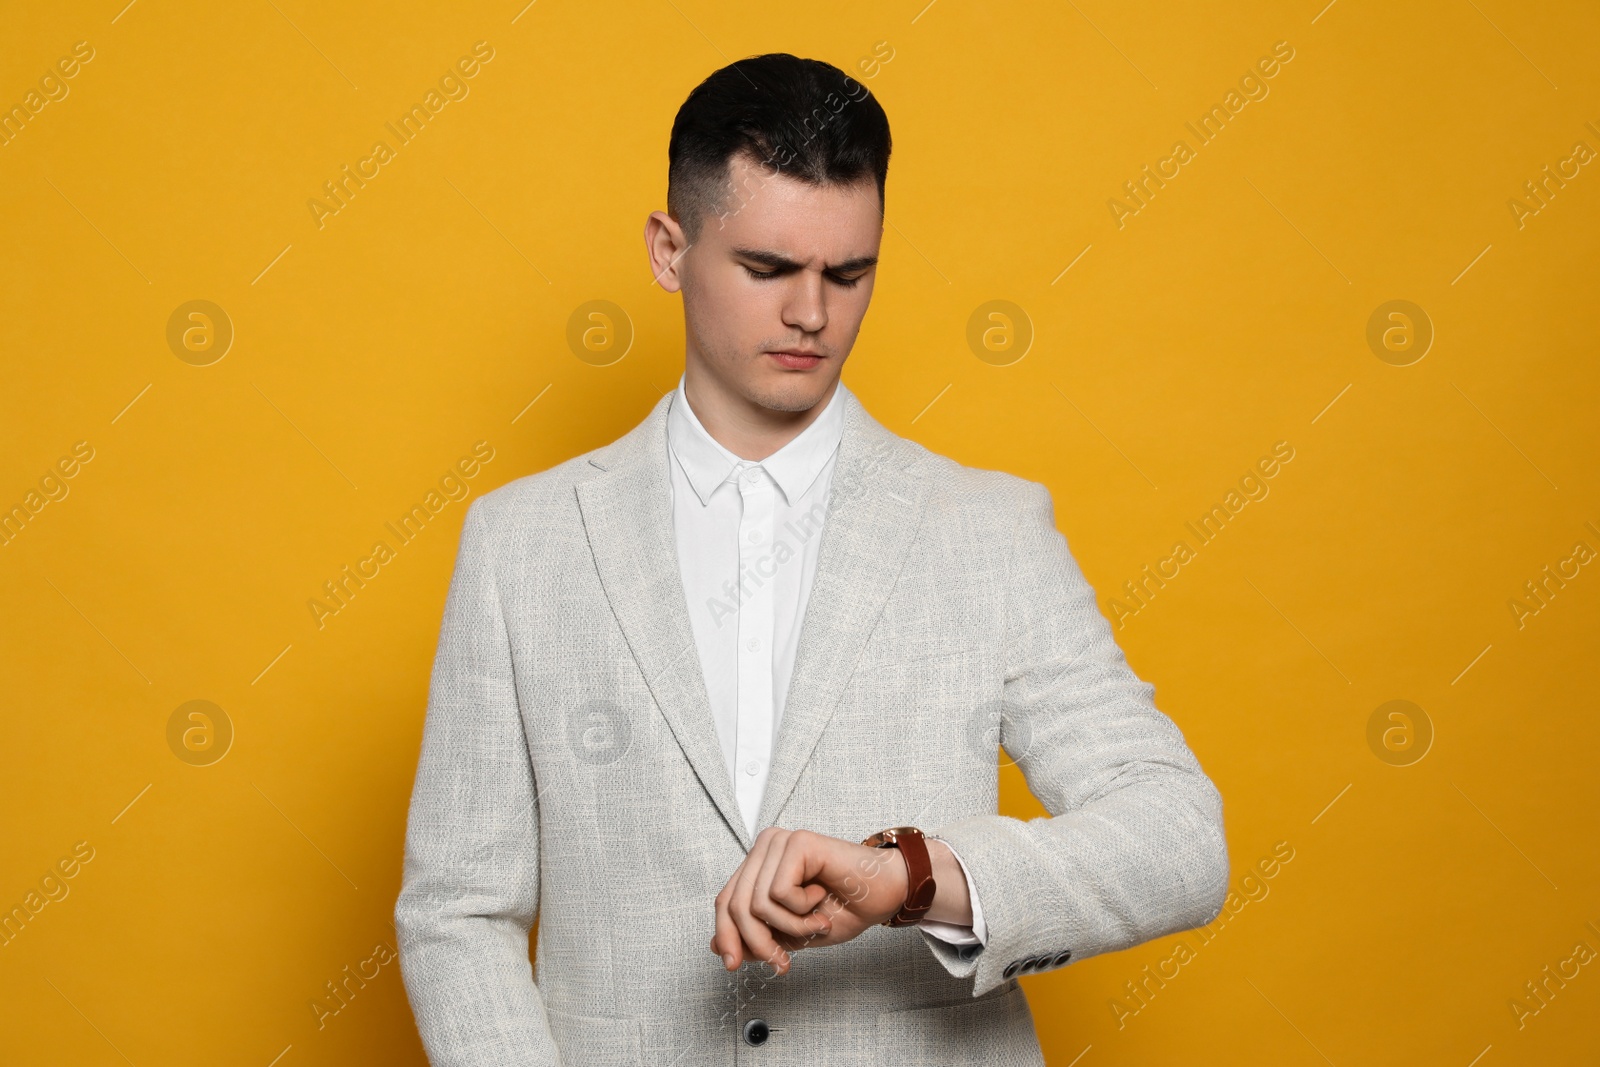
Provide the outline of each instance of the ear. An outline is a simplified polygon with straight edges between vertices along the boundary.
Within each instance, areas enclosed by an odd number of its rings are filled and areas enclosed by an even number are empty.
[[[659,284],[666,292],[679,292],[683,286],[680,271],[681,261],[691,246],[678,222],[663,211],[654,211],[647,218],[644,235],[653,281]]]

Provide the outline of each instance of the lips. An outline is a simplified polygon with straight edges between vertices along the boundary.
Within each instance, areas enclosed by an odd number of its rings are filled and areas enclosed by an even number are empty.
[[[819,365],[823,358],[820,353],[806,350],[780,350],[768,352],[781,366],[792,369],[806,369]]]

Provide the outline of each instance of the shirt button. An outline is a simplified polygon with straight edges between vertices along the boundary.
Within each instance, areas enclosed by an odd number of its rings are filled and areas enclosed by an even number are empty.
[[[762,533],[758,530],[753,530],[749,532],[748,537],[749,541],[753,542],[760,542],[762,538]]]
[[[745,472],[744,477],[747,482],[752,484],[758,481],[760,477],[760,472],[756,469],[751,468]]]
[[[752,651],[757,651],[760,647],[760,640],[756,638],[751,638],[747,643],[747,647]]]
[[[760,766],[759,761],[752,759],[746,763],[744,769],[746,773],[753,776],[758,773]]]

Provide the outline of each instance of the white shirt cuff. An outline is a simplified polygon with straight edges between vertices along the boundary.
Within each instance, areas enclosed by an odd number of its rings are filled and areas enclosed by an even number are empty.
[[[948,842],[944,842],[956,859],[966,881],[973,919],[971,925],[967,926],[941,921],[924,919],[917,924],[931,935],[949,943],[986,946],[988,934],[977,893],[969,873],[959,854]],[[943,840],[937,837],[930,840]]]

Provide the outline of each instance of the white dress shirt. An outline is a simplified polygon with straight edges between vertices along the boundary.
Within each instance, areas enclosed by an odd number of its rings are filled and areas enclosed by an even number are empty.
[[[688,609],[716,728],[740,810],[752,835],[770,767],[818,555],[836,453],[842,436],[844,397],[850,395],[841,380],[819,415],[797,436],[761,462],[746,461],[727,450],[706,431],[685,399],[682,376],[666,417],[675,537]],[[920,926],[950,943],[986,945],[987,932],[970,875],[956,854],[967,883],[974,918],[971,927],[923,919]]]

